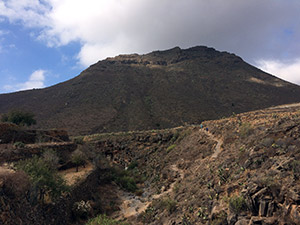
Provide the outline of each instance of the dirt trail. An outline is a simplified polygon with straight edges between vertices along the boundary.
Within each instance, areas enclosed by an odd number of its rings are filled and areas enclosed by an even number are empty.
[[[211,157],[213,159],[217,158],[219,154],[220,154],[222,150],[223,140],[214,136],[213,134],[208,131],[204,130],[206,129],[201,129],[198,131],[205,133],[209,138],[210,139],[216,142],[217,142],[217,144],[215,148],[215,150]]]
[[[294,107],[300,107],[300,103],[296,103],[292,104],[290,104],[282,105],[268,108],[271,109],[282,109]]]
[[[143,195],[141,196],[135,196],[134,194],[130,193],[120,190],[120,193],[122,204],[120,207],[120,213],[119,211],[117,215],[113,216],[118,220],[131,217],[133,216],[137,216],[141,213],[146,210],[153,200],[158,199],[164,196],[173,191],[175,185],[177,181],[184,178],[184,174],[183,170],[179,169],[176,164],[172,165],[171,165],[170,169],[173,171],[177,172],[179,175],[170,186],[169,189],[159,194],[156,194],[151,196],[149,192],[149,190],[145,189]]]
[[[76,172],[76,168],[71,168],[60,172],[60,173],[66,181],[66,182],[68,185],[72,185],[77,182],[77,181],[82,180],[88,176],[93,170],[94,168],[92,164],[90,163],[89,163],[83,168],[82,166],[80,167],[78,172]]]
[[[15,171],[7,166],[8,165],[4,165],[0,166],[0,174],[16,173],[15,172]]]

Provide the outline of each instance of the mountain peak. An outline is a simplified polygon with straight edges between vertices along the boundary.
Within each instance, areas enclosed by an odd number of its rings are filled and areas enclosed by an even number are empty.
[[[34,113],[38,122],[38,128],[66,128],[71,135],[86,134],[102,132],[110,132],[167,128],[187,124],[196,124],[204,120],[219,118],[237,113],[268,107],[274,105],[286,104],[300,101],[300,87],[281,80],[262,71],[246,63],[239,57],[230,53],[217,51],[213,48],[202,46],[197,46],[186,49],[182,49],[178,47],[162,51],[155,51],[142,55],[135,54],[121,55],[101,61],[91,66],[76,77],[63,83],[45,89],[0,95],[0,113],[5,113],[12,109],[25,109]]]
[[[219,61],[226,60],[231,60],[236,62],[238,61],[242,61],[242,59],[233,54],[225,52],[221,52],[209,47],[203,46],[197,46],[186,49],[181,49],[180,47],[176,47],[166,50],[161,50],[163,51],[158,50],[153,52],[141,55],[137,54],[127,54],[121,55],[114,57],[108,58],[103,61],[98,62],[100,63],[107,62],[111,64],[131,64],[147,66],[151,65],[166,66],[178,63],[183,61],[190,60],[200,59],[204,60],[210,60],[214,58],[219,58]]]

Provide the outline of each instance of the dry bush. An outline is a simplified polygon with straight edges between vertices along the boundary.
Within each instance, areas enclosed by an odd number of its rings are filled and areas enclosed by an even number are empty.
[[[12,172],[4,172],[0,174],[0,180],[3,180],[3,190],[4,194],[12,198],[18,198],[22,196],[25,196],[28,191],[29,191],[30,187],[30,183],[28,175],[26,174],[22,171],[17,171],[17,172],[10,173]]]

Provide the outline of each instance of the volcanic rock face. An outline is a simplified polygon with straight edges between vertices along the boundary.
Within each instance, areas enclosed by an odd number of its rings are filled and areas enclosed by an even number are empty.
[[[0,95],[0,113],[5,113],[12,109],[17,109],[32,111],[36,116],[39,128],[66,128],[71,135],[134,130],[157,129],[179,126],[184,124],[198,123],[203,120],[218,118],[236,113],[243,112],[275,105],[300,101],[300,87],[283,81],[261,71],[245,62],[240,58],[232,54],[201,46],[183,50],[177,47],[166,51],[157,51],[144,55],[122,55],[101,61],[91,66],[73,79],[45,89],[20,92],[16,93]]]

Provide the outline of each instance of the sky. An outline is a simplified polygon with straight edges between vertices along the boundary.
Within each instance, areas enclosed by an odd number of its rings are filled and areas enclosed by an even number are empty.
[[[156,50],[163,50],[175,47],[187,48],[199,45],[209,46],[221,51],[231,52],[241,57],[247,62],[280,78],[300,85],[300,0],[294,0],[0,0],[0,93],[7,93],[22,90],[47,87],[67,80],[76,76],[84,69],[100,60],[122,54],[138,53],[143,54]]]

